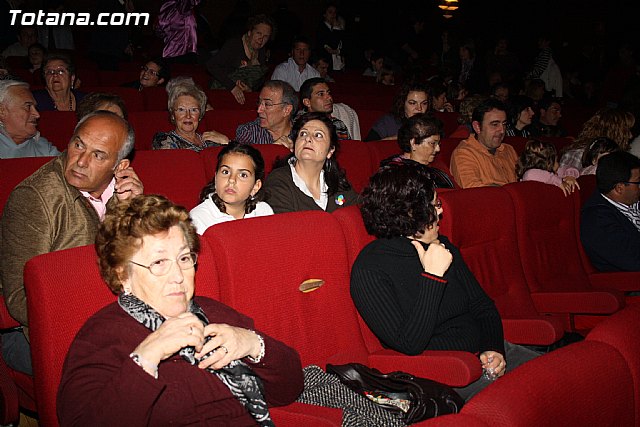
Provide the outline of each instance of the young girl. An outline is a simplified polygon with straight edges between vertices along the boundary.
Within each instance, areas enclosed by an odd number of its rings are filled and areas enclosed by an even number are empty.
[[[201,203],[191,210],[190,214],[197,231],[201,236],[210,226],[220,223],[245,218],[272,215],[273,211],[267,203],[260,201],[261,197],[259,193],[264,177],[264,161],[259,151],[253,147],[249,145],[232,142],[221,150],[217,157],[216,174],[209,184],[204,187],[201,193]]]
[[[597,165],[600,158],[605,155],[615,151],[620,151],[620,147],[612,140],[606,137],[596,137],[584,151],[582,159],[582,164],[583,168],[580,175],[596,175]]]
[[[549,184],[555,185],[561,188],[565,196],[573,192],[576,188],[580,188],[576,181],[576,177],[580,175],[576,169],[569,168],[562,171],[562,176],[558,175],[558,170],[557,153],[554,145],[548,142],[536,140],[531,140],[527,142],[524,150],[520,156],[516,168],[516,174],[521,181],[537,181]]]

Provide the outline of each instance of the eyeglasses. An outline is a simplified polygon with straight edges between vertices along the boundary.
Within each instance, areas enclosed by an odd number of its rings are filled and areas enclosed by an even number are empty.
[[[634,184],[640,186],[640,181],[625,181],[622,183],[627,184]]]
[[[181,270],[188,270],[195,267],[197,260],[197,253],[193,252],[189,252],[178,256],[175,260],[167,259],[160,259],[153,262],[147,266],[130,260],[129,262],[133,264],[147,269],[155,276],[164,276],[168,274],[174,262],[176,262],[178,266]]]
[[[256,107],[264,106],[265,109],[270,109],[278,105],[286,104],[285,102],[275,103],[269,100],[258,100],[256,104]]]
[[[52,69],[44,70],[44,74],[50,76],[59,75],[63,75],[69,72],[67,71],[69,70],[62,68],[58,68],[60,69]]]
[[[437,209],[441,209],[443,205],[442,202],[443,201],[439,198],[437,198],[435,202],[432,205]]]
[[[426,142],[430,145],[435,148],[435,147],[440,146],[441,142],[440,140],[426,140]]]
[[[157,71],[151,69],[145,65],[143,66],[141,66],[141,70],[152,75],[156,77],[159,77],[160,73]]]
[[[174,113],[178,115],[185,115],[188,113],[187,112],[194,116],[196,115],[200,115],[201,111],[199,107],[186,108],[184,107],[180,107],[173,109]]]

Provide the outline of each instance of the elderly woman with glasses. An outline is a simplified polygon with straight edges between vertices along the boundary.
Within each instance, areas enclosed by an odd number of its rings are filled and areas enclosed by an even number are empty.
[[[219,132],[212,130],[201,134],[196,131],[205,113],[207,104],[207,96],[198,86],[186,82],[173,85],[169,93],[168,106],[170,122],[175,125],[175,129],[169,132],[160,132],[155,135],[152,142],[152,149],[190,149],[198,152],[210,146],[225,145],[229,143],[229,138]]]
[[[402,153],[381,161],[381,167],[391,162],[416,162],[428,166],[433,162],[440,151],[440,146],[442,131],[442,122],[429,114],[417,114],[404,121],[398,132],[398,137],[397,142]],[[436,187],[439,188],[454,188],[453,180],[444,172],[436,168],[430,167]]]
[[[254,331],[251,319],[212,299],[194,296],[199,240],[186,210],[161,196],[146,195],[136,197],[108,212],[96,238],[96,246],[101,274],[112,291],[118,295],[117,301],[105,307],[88,320],[76,336],[67,355],[57,400],[60,425],[199,425],[272,426],[268,407],[292,403],[303,389],[303,379],[300,358],[295,350],[259,331]]]
[[[75,111],[79,102],[84,98],[85,94],[75,89],[79,84],[79,79],[77,79],[74,66],[71,60],[68,56],[61,54],[50,54],[46,58],[42,67],[45,83],[45,89],[35,90],[33,93],[39,111]]]
[[[433,176],[427,167],[416,162],[406,163],[391,163],[382,167],[371,177],[369,185],[362,193],[362,216],[367,231],[378,238],[363,248],[353,265],[351,276],[351,296],[362,318],[385,347],[409,355],[417,355],[427,350],[447,350],[466,351],[477,354],[487,376],[458,391],[467,400],[497,377],[525,361],[537,356],[535,352],[504,341],[500,316],[492,300],[483,290],[465,263],[458,249],[445,237],[439,234],[439,217],[443,212],[442,204],[436,194]]]

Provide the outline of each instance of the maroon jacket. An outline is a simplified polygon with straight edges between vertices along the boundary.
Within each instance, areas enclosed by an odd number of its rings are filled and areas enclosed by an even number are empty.
[[[116,302],[104,308],[89,319],[79,332],[71,346],[65,362],[57,400],[58,416],[61,426],[143,426],[188,425],[211,426],[255,426],[256,422],[229,390],[215,375],[191,365],[177,355],[161,362],[157,381],[131,360],[129,354],[151,332],[123,311]],[[259,363],[250,365],[263,381],[268,406],[286,405],[294,401],[303,389],[303,376],[299,356],[295,350],[261,333],[265,342],[265,358]],[[252,320],[219,302],[197,296],[197,301],[207,315],[211,323],[224,323],[253,330]]]

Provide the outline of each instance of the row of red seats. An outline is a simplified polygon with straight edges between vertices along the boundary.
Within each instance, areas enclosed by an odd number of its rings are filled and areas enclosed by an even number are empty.
[[[475,355],[462,352],[428,351],[419,356],[406,356],[384,348],[360,319],[349,295],[350,266],[362,247],[373,238],[366,233],[357,207],[349,207],[330,214],[319,212],[298,212],[220,224],[209,229],[203,237],[197,277],[197,294],[218,299],[255,319],[256,327],[298,349],[304,364],[360,362],[384,371],[403,370],[456,386],[466,385],[480,376],[480,368]],[[574,344],[536,360],[497,382],[475,398],[459,415],[428,421],[424,425],[585,425],[611,424],[616,425],[639,425],[640,362],[637,357],[640,341],[636,325],[640,315],[636,305],[597,327],[585,342]],[[560,294],[578,294],[578,290],[567,290],[560,277],[556,284],[560,289],[528,290],[534,309],[520,312],[522,302],[509,290],[501,294],[501,287],[514,281],[508,264],[519,253],[527,286],[548,276],[547,270],[566,268],[565,260],[557,257],[538,260],[546,263],[532,272],[525,268],[523,258],[532,256],[514,220],[531,223],[530,217],[521,220],[519,208],[525,199],[542,205],[544,201],[556,202],[557,188],[535,183],[518,183],[502,189],[455,190],[441,193],[445,208],[443,229],[449,227],[453,242],[460,245],[466,260],[497,303],[504,318],[506,337],[517,343],[544,343],[559,337],[564,328],[553,319],[538,314],[543,311],[537,297],[544,293],[558,294],[558,303],[550,311],[557,314],[559,305],[571,302]],[[34,353],[35,391],[41,423],[56,427],[55,397],[65,354],[76,332],[90,315],[115,299],[99,277],[91,245],[36,257],[26,265],[25,279],[30,316],[30,335]],[[277,425],[341,425],[340,410],[297,404],[272,410]],[[618,311],[624,303],[616,292],[603,290],[591,295],[592,300],[618,301],[619,305],[606,313]],[[322,278],[324,285],[311,293],[301,293],[297,287],[308,278]],[[491,236],[498,230],[507,229],[494,243],[486,239],[483,249],[476,249],[473,240],[481,235]],[[514,206],[509,222],[494,213],[510,203]],[[564,217],[574,217],[574,203],[558,206]],[[550,209],[531,213],[556,221]],[[468,228],[478,228],[474,237],[464,241]],[[533,223],[531,233],[540,233],[544,227]],[[503,235],[517,243],[517,249],[505,243]],[[297,253],[297,257],[281,257],[281,253]],[[67,283],[83,283],[83,287],[69,287]],[[477,224],[478,217],[491,224]],[[640,283],[636,274],[634,284]]]

